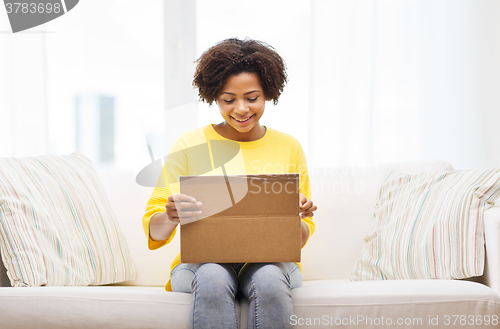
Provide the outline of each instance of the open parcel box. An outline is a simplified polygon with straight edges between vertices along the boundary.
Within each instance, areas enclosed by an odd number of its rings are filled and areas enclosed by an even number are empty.
[[[299,262],[301,253],[301,221],[299,215],[299,174],[272,174],[268,175],[236,175],[214,176],[180,176],[180,192],[202,202],[202,219],[181,226],[181,263],[205,263],[209,262],[222,263],[269,262]]]

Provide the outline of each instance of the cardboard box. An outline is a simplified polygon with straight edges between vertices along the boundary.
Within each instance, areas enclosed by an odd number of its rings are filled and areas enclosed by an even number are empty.
[[[202,219],[181,226],[181,263],[206,263],[210,262],[223,263],[270,262],[299,262],[301,254],[301,222],[299,214],[299,174],[274,174],[270,175],[237,175],[215,176],[180,176],[180,192],[202,202]]]

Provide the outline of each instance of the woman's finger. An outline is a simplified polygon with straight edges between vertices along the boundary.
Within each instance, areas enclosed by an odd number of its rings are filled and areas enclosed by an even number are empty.
[[[313,202],[311,200],[307,199],[307,203],[306,201],[305,203],[301,205],[300,210],[303,211],[304,211],[312,207],[313,206]]]
[[[177,194],[170,195],[168,198],[168,201],[173,202],[196,202],[196,200],[195,198],[181,193],[177,193]]]
[[[317,210],[317,206],[315,205],[310,204],[312,205],[308,208],[301,209],[303,210],[300,212],[313,212]]]
[[[308,199],[306,198],[304,194],[300,193],[299,194],[299,206],[302,206],[303,203],[304,205],[305,201],[306,203]]]
[[[199,201],[195,202],[176,202],[175,204],[177,211],[194,211],[201,210],[202,206],[202,203]]]
[[[313,206],[300,212],[301,214],[301,219],[309,217],[311,217],[315,214],[313,212],[317,210],[317,206],[315,205],[313,205]]]
[[[180,224],[183,225],[196,221],[200,219],[199,216],[194,216],[190,217],[184,217],[180,218]]]
[[[175,194],[170,196],[169,197],[166,206],[167,211],[168,210],[194,210],[192,211],[201,209],[202,205],[202,203],[189,196],[182,194]]]
[[[309,217],[313,217],[314,215],[314,213],[310,212],[312,213],[302,213],[301,215],[301,219],[307,218]]]
[[[194,211],[177,211],[178,216],[181,220],[182,219],[190,217],[199,217],[202,215],[202,211],[201,210],[198,210]]]

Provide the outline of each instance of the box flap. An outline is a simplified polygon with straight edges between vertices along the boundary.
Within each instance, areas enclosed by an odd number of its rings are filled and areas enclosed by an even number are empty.
[[[267,174],[265,175],[187,176],[179,176],[181,193],[191,196],[203,203],[202,210],[204,218],[217,214],[218,217],[225,216],[237,217],[242,216],[246,217],[271,216],[299,216],[299,200],[298,196],[299,186],[299,174]]]

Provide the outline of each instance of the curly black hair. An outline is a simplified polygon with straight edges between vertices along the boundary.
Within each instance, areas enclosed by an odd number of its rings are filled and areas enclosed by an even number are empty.
[[[207,50],[196,60],[197,66],[193,81],[193,86],[198,87],[199,99],[206,102],[210,105],[216,100],[229,77],[241,73],[256,73],[259,77],[263,91],[267,100],[272,100],[275,106],[287,80],[286,65],[281,56],[270,46],[263,42],[255,40],[249,39],[240,40],[235,38],[231,38],[220,42]]]

